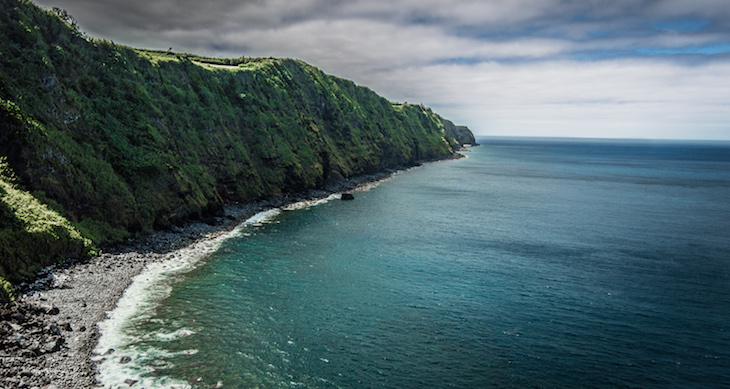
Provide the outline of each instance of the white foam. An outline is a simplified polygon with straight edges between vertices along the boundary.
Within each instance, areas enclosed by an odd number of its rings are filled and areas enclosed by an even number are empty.
[[[195,331],[188,329],[183,328],[170,333],[159,333],[153,334],[156,340],[166,341],[170,341],[185,337],[191,336],[191,335],[195,334]]]
[[[209,237],[170,254],[165,261],[148,264],[142,272],[133,278],[131,285],[126,289],[113,311],[107,313],[107,319],[97,324],[101,337],[94,351],[97,355],[94,360],[99,362],[97,379],[106,389],[126,386],[125,380],[132,379],[139,381],[134,386],[143,387],[164,387],[193,388],[188,382],[153,374],[156,368],[169,368],[173,365],[168,359],[178,355],[192,355],[197,353],[196,348],[175,353],[154,348],[141,349],[135,344],[140,341],[140,336],[131,331],[137,324],[157,320],[153,317],[155,308],[159,302],[169,296],[176,277],[194,269],[200,261],[220,248],[221,244],[230,238],[253,236],[245,230],[251,227],[257,227],[270,222],[281,213],[282,209],[274,208],[258,213],[239,225],[231,231]],[[340,198],[340,194],[333,194],[325,198],[301,201],[287,206],[282,210],[293,210],[306,209]],[[194,335],[195,331],[188,329],[180,329],[169,333],[148,334],[141,338],[160,340],[173,340],[180,337]],[[368,191],[378,186],[383,180],[359,186],[353,191]],[[132,361],[120,363],[121,357],[129,357]],[[322,362],[329,363],[329,360],[322,358]],[[113,349],[114,353],[103,355]]]
[[[307,209],[330,201],[336,199],[340,198],[340,194],[333,194],[325,198],[310,200],[305,200],[294,203],[283,207],[282,209],[286,211],[298,210],[303,209]]]
[[[152,375],[157,369],[168,369],[174,366],[167,359],[182,353],[172,353],[154,348],[150,349],[142,350],[134,346],[128,346],[121,352],[117,351],[102,357],[97,357],[97,360],[103,361],[99,365],[99,375],[97,377],[105,388],[115,388],[127,385],[124,381],[128,379],[132,379],[136,380],[139,387],[164,387],[193,388],[188,383],[182,380],[176,380],[168,377]],[[121,363],[121,357],[128,357],[132,359],[127,363]]]
[[[341,199],[342,193],[335,193],[326,197],[318,199],[308,200],[304,200],[282,207],[283,210],[288,211],[306,209],[337,199]],[[364,192],[369,191],[377,187],[384,182],[390,180],[391,176],[396,175],[400,172],[395,172],[390,176],[376,181],[362,183],[348,192]]]
[[[182,388],[189,388],[188,383],[159,376],[147,377],[155,368],[144,362],[162,358],[169,358],[176,355],[165,351],[152,348],[142,350],[134,345],[141,339],[130,331],[138,324],[153,320],[154,309],[161,300],[169,296],[176,276],[190,271],[204,258],[218,249],[223,242],[233,237],[241,236],[247,227],[270,221],[280,213],[280,209],[270,209],[256,214],[229,232],[211,236],[192,245],[170,254],[165,261],[148,264],[142,272],[133,278],[131,285],[126,289],[113,311],[107,313],[107,319],[97,324],[101,335],[94,352],[98,355],[95,360],[100,361],[97,379],[105,387],[114,387],[123,386],[126,379],[136,379],[139,387],[163,387],[176,386]],[[188,329],[181,329],[168,334],[156,334],[157,340],[171,340],[184,336],[191,336],[195,332]],[[197,353],[197,350],[184,350],[182,354],[191,355]],[[128,357],[132,360],[127,363],[120,363],[121,357]],[[113,353],[104,355],[113,348]]]

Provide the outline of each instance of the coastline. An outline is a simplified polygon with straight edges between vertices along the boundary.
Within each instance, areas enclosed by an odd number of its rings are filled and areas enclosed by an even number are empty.
[[[104,321],[137,275],[143,271],[147,265],[168,260],[178,252],[193,247],[201,242],[213,239],[234,229],[259,212],[274,208],[283,208],[297,203],[321,200],[333,194],[366,189],[376,183],[387,179],[404,168],[341,180],[322,189],[284,195],[277,198],[251,203],[225,206],[225,216],[203,222],[195,221],[169,231],[157,231],[114,247],[97,257],[82,261],[70,261],[50,269],[45,269],[32,284],[22,286],[20,300],[3,307],[0,328],[8,337],[0,350],[0,387],[37,388],[55,389],[102,387],[96,380],[100,359],[94,352],[100,338],[99,323]],[[442,160],[465,158],[460,153]]]

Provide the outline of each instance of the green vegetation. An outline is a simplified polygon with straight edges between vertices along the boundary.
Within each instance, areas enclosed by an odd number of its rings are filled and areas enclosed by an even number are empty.
[[[219,59],[162,51],[136,50],[80,34],[72,18],[61,10],[43,11],[27,0],[0,0],[0,149],[0,156],[4,156],[0,211],[0,276],[13,283],[68,255],[88,255],[93,244],[118,241],[130,235],[166,227],[193,218],[217,214],[227,202],[244,202],[319,187],[333,177],[350,177],[447,157],[463,143],[473,143],[473,136],[421,105],[395,104],[350,81],[328,75],[300,61],[289,59]]]
[[[14,288],[11,283],[1,277],[0,278],[0,302],[13,301],[17,298]]]
[[[17,187],[14,176],[3,159],[0,157],[0,256],[1,260],[0,265],[0,301],[14,297],[10,282],[18,282],[24,277],[30,277],[48,263],[61,260],[70,255],[87,256],[93,253],[92,242],[75,229],[67,219],[41,202],[31,194]]]

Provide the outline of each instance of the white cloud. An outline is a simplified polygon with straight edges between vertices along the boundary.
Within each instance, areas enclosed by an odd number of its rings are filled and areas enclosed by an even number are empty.
[[[45,5],[66,8],[90,34],[136,47],[166,49],[215,56],[270,56],[299,58],[334,74],[367,86],[390,99],[428,104],[445,116],[470,126],[478,133],[686,138],[691,137],[730,139],[729,89],[730,63],[728,56],[693,57],[683,63],[673,58],[632,59],[638,49],[663,50],[728,44],[730,12],[725,0],[590,1],[582,0],[452,0],[302,0],[294,2],[286,0],[163,0],[156,2],[133,0],[40,0]],[[575,55],[591,57],[594,61],[576,61]],[[689,20],[689,31],[682,31],[682,22]],[[695,32],[692,23],[702,28]]]
[[[429,104],[446,116],[471,126],[476,133],[495,134],[558,136],[694,138],[717,138],[730,139],[730,90],[726,87],[730,74],[730,64],[712,64],[691,67],[652,60],[616,60],[600,62],[575,62],[563,61],[521,64],[486,63],[475,66],[442,65],[382,74],[376,88],[395,93],[405,90],[409,93],[397,97],[416,103],[429,99]]]
[[[497,58],[537,58],[558,54],[569,47],[564,41],[540,38],[525,38],[502,42],[496,42],[453,36],[436,27],[416,25],[402,26],[360,19],[328,21],[322,20],[309,21],[277,29],[229,32],[220,36],[220,43],[228,47],[246,47],[253,55],[268,56],[282,56],[302,58],[338,71],[349,73],[347,69],[365,73],[381,69],[391,69],[437,63],[462,58],[492,59]]]

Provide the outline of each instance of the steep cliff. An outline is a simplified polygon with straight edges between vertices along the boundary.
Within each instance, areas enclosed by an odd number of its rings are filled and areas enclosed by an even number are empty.
[[[0,0],[0,227],[0,276],[14,282],[69,254],[88,255],[94,244],[117,241],[129,235],[151,230],[219,211],[226,202],[244,202],[319,187],[336,177],[350,177],[447,157],[465,143],[474,143],[471,132],[448,121],[421,105],[393,104],[365,87],[329,75],[300,61],[289,59],[215,59],[177,53],[137,50],[84,36],[64,12],[43,11],[27,0]]]

